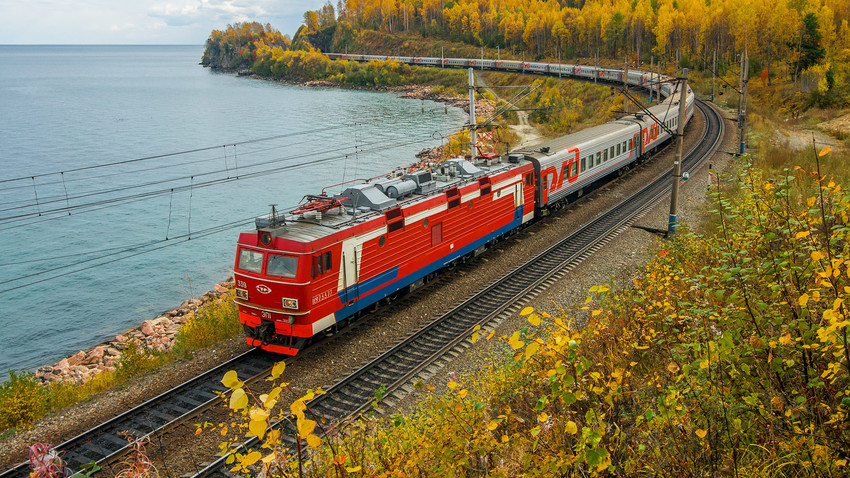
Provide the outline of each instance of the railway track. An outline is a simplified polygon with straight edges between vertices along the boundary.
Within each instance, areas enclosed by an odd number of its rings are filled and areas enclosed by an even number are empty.
[[[338,420],[357,413],[371,406],[375,391],[382,386],[386,387],[385,403],[391,404],[394,396],[416,376],[429,373],[441,359],[455,356],[469,345],[467,339],[476,325],[492,328],[497,324],[496,318],[515,312],[521,305],[560,278],[583,259],[600,247],[661,198],[669,188],[669,171],[654,182],[572,235],[414,334],[337,384],[308,404],[315,413],[330,420]],[[113,462],[128,452],[127,440],[121,432],[127,432],[136,437],[162,433],[218,404],[221,399],[219,393],[227,391],[220,381],[226,371],[234,370],[249,383],[267,376],[273,363],[280,360],[280,356],[253,349],[233,359],[57,446],[68,466],[75,470],[92,461],[101,464]],[[701,141],[683,162],[684,170],[691,170],[713,149],[722,137],[722,118],[710,107],[699,101],[698,106],[706,117],[706,127]],[[201,470],[197,476],[230,476],[222,458]],[[29,476],[28,466],[21,464],[0,474],[0,478]],[[277,427],[292,426],[285,422],[280,422]],[[292,436],[291,432],[284,432],[282,436]],[[250,447],[255,445],[248,441],[245,446]]]
[[[505,317],[518,311],[530,300],[563,276],[666,196],[669,191],[672,170],[668,170],[654,181],[573,234],[532,259],[362,367],[307,404],[313,415],[325,419],[329,423],[347,418],[371,408],[377,389],[385,388],[385,402],[410,391],[410,383],[415,376],[430,373],[449,357],[456,356],[470,345],[468,338],[477,325],[485,330],[494,328]],[[697,106],[706,117],[706,126],[702,139],[683,161],[683,171],[691,171],[699,167],[703,160],[715,152],[724,132],[723,120],[719,113],[706,103],[698,101]],[[197,477],[232,477],[225,462],[226,457],[222,457],[198,472]],[[296,445],[294,438],[297,434],[291,421],[285,419],[273,424],[271,428],[281,429],[281,435],[292,448]],[[259,447],[259,440],[253,438],[244,443],[240,450]]]

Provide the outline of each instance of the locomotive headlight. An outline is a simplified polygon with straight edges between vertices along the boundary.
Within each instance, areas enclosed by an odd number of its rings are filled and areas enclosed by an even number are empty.
[[[293,309],[297,309],[298,307],[298,303],[297,299],[283,298],[282,303],[283,308]]]
[[[271,243],[271,235],[268,231],[264,231],[262,232],[261,232],[259,237],[261,244],[265,246],[269,246]]]
[[[237,298],[248,301],[248,291],[245,289],[236,288],[235,291]]]
[[[288,321],[289,325],[293,325],[294,324],[296,319],[295,316],[291,316],[291,314],[288,318]]]

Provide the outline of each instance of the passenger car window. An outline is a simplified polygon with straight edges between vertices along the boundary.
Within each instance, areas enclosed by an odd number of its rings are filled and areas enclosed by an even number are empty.
[[[297,258],[291,256],[277,255],[270,254],[268,259],[267,274],[282,277],[295,277],[297,270]]]
[[[260,273],[262,268],[263,254],[262,252],[254,251],[246,249],[242,249],[239,255],[238,268],[244,270],[257,273]]]

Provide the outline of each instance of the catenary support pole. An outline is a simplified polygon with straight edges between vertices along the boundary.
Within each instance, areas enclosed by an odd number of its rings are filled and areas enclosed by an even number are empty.
[[[740,120],[740,146],[739,153],[743,155],[746,151],[746,127],[747,105],[747,87],[749,79],[749,61],[748,56],[745,56],[744,63],[743,62],[744,68],[742,76],[743,80],[742,85]]]
[[[711,102],[714,103],[714,95],[715,91],[714,86],[714,79],[717,75],[717,50],[715,47],[714,51],[714,55],[711,62]]]
[[[681,175],[681,166],[683,147],[683,131],[687,112],[686,107],[687,93],[688,85],[687,81],[688,75],[688,69],[684,68],[682,77],[679,83],[680,92],[677,125],[677,139],[676,154],[673,167],[671,201],[667,237],[675,235],[677,224],[678,192]]]
[[[475,103],[475,95],[474,72],[473,68],[468,68],[469,86],[469,104],[470,108],[469,115],[470,129],[471,155],[471,159],[474,159],[476,155],[475,149],[476,139],[476,126]]]

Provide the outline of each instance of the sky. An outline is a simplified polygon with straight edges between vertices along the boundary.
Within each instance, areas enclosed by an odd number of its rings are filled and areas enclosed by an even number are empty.
[[[248,21],[267,22],[285,34],[293,35],[302,22],[304,11],[320,9],[327,0],[0,0],[0,44],[204,44],[212,29],[222,29],[233,22]]]

